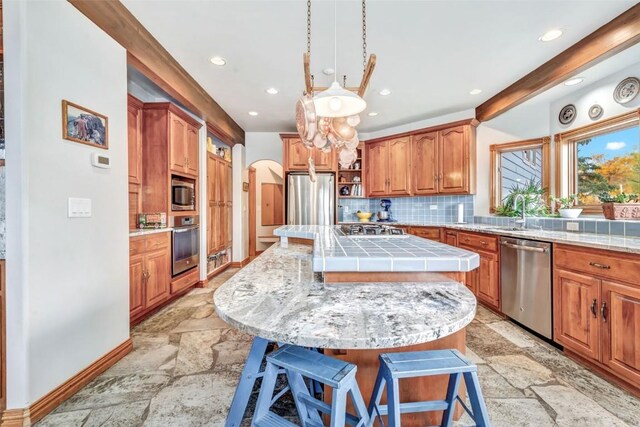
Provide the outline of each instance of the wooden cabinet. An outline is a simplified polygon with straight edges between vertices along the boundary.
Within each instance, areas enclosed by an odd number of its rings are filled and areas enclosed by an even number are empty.
[[[185,147],[186,167],[186,173],[195,177],[199,176],[198,175],[199,153],[199,134],[198,129],[194,127],[189,125],[187,128],[186,141]]]
[[[561,344],[568,350],[614,377],[627,383],[636,389],[640,389],[640,342],[637,338],[640,327],[640,285],[637,280],[637,272],[640,268],[640,258],[633,255],[587,248],[581,248],[556,244],[554,248],[554,340]]]
[[[208,199],[207,232],[207,244],[208,254],[216,253],[231,246],[232,236],[232,167],[230,163],[219,157],[208,152],[207,165],[207,195]]]
[[[458,247],[477,253],[480,258],[478,268],[465,274],[465,284],[478,298],[485,305],[499,312],[501,308],[500,295],[501,295],[500,280],[500,261],[498,243],[498,237],[481,233],[462,231],[458,232],[447,230],[446,238],[447,242],[457,243]]]
[[[441,240],[441,229],[438,227],[412,227],[409,229],[409,233],[423,238],[440,242]]]
[[[141,211],[142,158],[142,111],[143,103],[129,94],[128,99],[128,173],[129,199],[129,230],[136,229],[138,221],[138,215]]]
[[[412,135],[413,166],[412,171],[412,189],[414,195],[445,194],[471,194],[475,192],[476,156],[475,122],[471,122],[447,127],[440,127]]]
[[[367,162],[367,197],[399,196],[411,195],[410,175],[411,153],[410,137],[400,137],[366,144],[365,155]]]
[[[453,230],[448,230],[448,229],[444,231],[445,236],[444,239],[444,243],[451,246],[457,247],[458,245],[458,235],[457,231]]]
[[[171,266],[170,232],[162,232],[149,235],[130,238],[130,258],[129,269],[130,291],[130,317],[132,324],[150,311],[168,300],[170,296]]]
[[[170,147],[170,166],[172,171],[182,174],[198,176],[198,128],[193,124],[189,123],[186,119],[175,113],[169,113],[170,119],[170,139],[169,143]]]
[[[324,152],[320,150],[314,149],[314,159],[316,170],[321,171],[332,171],[336,169],[336,161],[337,159],[336,150],[332,150],[328,152]]]
[[[297,170],[304,171],[308,170],[308,158],[311,156],[314,160],[316,171],[335,171],[337,163],[336,149],[325,153],[317,149],[308,149],[302,142],[298,136],[283,136],[283,147],[284,167],[285,171],[293,171]]]

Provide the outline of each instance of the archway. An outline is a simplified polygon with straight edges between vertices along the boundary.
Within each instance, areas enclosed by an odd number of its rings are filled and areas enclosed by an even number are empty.
[[[255,257],[272,245],[278,239],[272,235],[274,229],[284,224],[284,173],[282,164],[272,160],[258,160],[249,165],[249,257]]]

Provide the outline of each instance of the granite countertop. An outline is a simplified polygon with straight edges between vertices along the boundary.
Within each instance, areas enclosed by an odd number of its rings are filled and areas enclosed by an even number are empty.
[[[394,226],[439,227],[443,227],[465,231],[480,232],[498,235],[524,238],[547,242],[558,243],[623,252],[634,253],[640,253],[640,238],[636,237],[630,237],[589,233],[544,230],[526,229],[522,231],[518,230],[513,230],[495,225],[470,223],[466,224],[452,223],[421,223],[395,222],[383,224]]]
[[[433,341],[461,330],[474,318],[477,304],[474,295],[462,284],[444,279],[420,283],[368,283],[324,284],[319,275],[312,272],[313,256],[310,246],[289,243],[287,249],[276,243],[221,286],[214,294],[214,305],[219,316],[230,325],[244,332],[270,340],[308,347],[350,349],[374,349],[399,347]]]
[[[479,265],[479,257],[476,253],[437,242],[420,238],[412,235],[392,236],[348,236],[341,231],[339,226],[314,226],[291,225],[279,227],[274,231],[274,235],[284,238],[301,238],[314,240],[313,259],[313,270],[319,272],[464,272],[476,269]]]
[[[130,230],[129,233],[129,237],[134,237],[165,232],[171,231],[174,229],[170,227],[166,227],[164,228],[144,229],[140,229]]]

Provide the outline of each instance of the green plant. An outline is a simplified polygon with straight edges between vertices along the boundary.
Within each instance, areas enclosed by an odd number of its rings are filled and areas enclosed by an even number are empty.
[[[574,207],[574,206],[578,204],[578,199],[576,194],[572,194],[567,197],[562,197],[558,198],[554,196],[550,196],[550,200],[555,203],[558,209],[570,209]]]
[[[544,201],[544,196],[547,190],[542,188],[540,183],[535,181],[531,181],[523,186],[515,185],[510,188],[508,196],[504,198],[503,203],[495,209],[495,213],[500,216],[516,217],[522,215],[522,204],[520,201],[516,207],[515,200],[518,195],[523,194],[525,201],[525,215],[533,217],[548,216],[550,211]]]
[[[598,195],[599,200],[603,203],[629,203],[638,202],[639,197],[638,194],[627,194],[624,192],[615,193],[607,192],[603,192]]]

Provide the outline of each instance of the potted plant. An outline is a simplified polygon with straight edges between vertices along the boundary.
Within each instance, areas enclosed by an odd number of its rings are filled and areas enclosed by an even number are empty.
[[[566,197],[562,197],[558,198],[553,196],[550,197],[551,200],[555,205],[561,218],[577,218],[581,213],[583,209],[575,207],[578,201],[576,193]]]
[[[516,217],[522,215],[522,206],[519,202],[516,206],[515,199],[521,193],[525,198],[525,215],[528,217],[544,217],[549,215],[549,211],[544,199],[545,189],[541,187],[539,182],[532,181],[522,186],[516,184],[510,188],[508,196],[504,199],[502,204],[495,209],[496,215],[501,216]]]
[[[640,209],[639,196],[636,194],[628,194],[621,192],[615,194],[607,192],[603,192],[598,196],[602,204],[603,211],[605,218],[612,220],[622,219],[627,220],[640,220]]]

